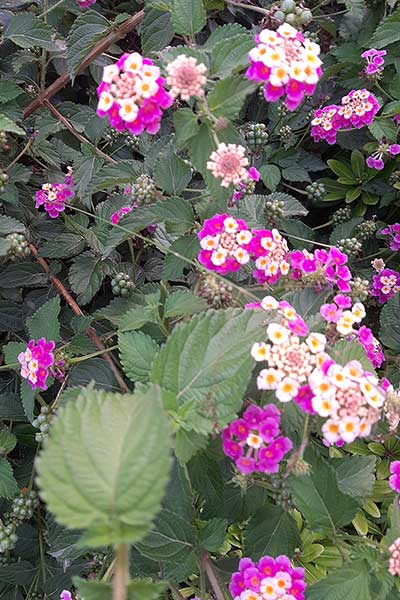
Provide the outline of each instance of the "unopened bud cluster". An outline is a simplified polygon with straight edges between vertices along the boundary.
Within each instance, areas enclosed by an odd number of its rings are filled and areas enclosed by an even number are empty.
[[[119,272],[111,281],[112,291],[115,296],[127,297],[134,291],[135,285],[127,273]]]
[[[264,123],[250,122],[244,126],[243,130],[243,134],[247,145],[248,145],[249,149],[255,151],[260,149],[267,143],[269,136],[266,125]]]
[[[351,210],[348,206],[343,208],[339,208],[332,216],[332,222],[334,226],[344,223],[350,220],[351,218]]]
[[[131,185],[130,191],[132,196],[132,200],[140,206],[143,205],[147,205],[153,203],[157,198],[157,189],[153,180],[150,176],[146,175],[140,175],[137,179],[135,183]]]
[[[286,480],[280,473],[275,475],[270,475],[270,480],[273,491],[272,496],[275,502],[279,505],[286,510],[290,510],[294,508],[292,500],[290,491],[288,488]]]
[[[363,279],[357,275],[353,280],[349,282],[351,288],[350,295],[353,302],[365,302],[369,297],[370,282],[366,279]]]
[[[55,410],[51,410],[48,406],[42,406],[41,409],[40,414],[36,417],[32,423],[33,427],[39,429],[39,433],[36,433],[35,436],[36,441],[38,442],[42,441],[47,434],[50,426],[55,416],[56,412]]]
[[[342,252],[346,253],[350,257],[360,253],[362,249],[362,244],[357,238],[354,237],[350,238],[346,238],[339,240],[336,244],[337,248]]]
[[[205,298],[208,304],[215,309],[225,308],[231,306],[233,297],[232,294],[233,288],[227,283],[215,277],[211,274],[206,274],[201,276],[198,294],[201,297]]]
[[[360,224],[357,228],[355,233],[357,238],[361,241],[365,240],[369,238],[374,235],[377,229],[377,225],[375,221],[373,220],[368,220],[370,221],[365,221]]]
[[[4,131],[0,130],[0,149],[5,152],[7,152],[10,148],[8,141],[7,133]]]
[[[306,187],[305,190],[306,191],[308,200],[312,201],[315,200],[322,200],[324,197],[326,193],[326,189],[323,183],[320,183],[316,181]]]
[[[277,10],[273,13],[273,17],[279,24],[283,23],[287,23],[299,29],[302,26],[307,25],[311,22],[313,17],[311,11],[305,7],[301,3],[297,4],[294,0],[281,0],[279,4],[276,6]]]
[[[16,524],[11,522],[6,524],[0,521],[0,553],[4,553],[9,551],[13,549],[19,537],[16,534]]]
[[[38,504],[38,498],[37,493],[33,490],[26,493],[22,492],[16,497],[13,500],[11,508],[10,516],[10,520],[19,522],[31,519]]]
[[[4,170],[0,168],[0,193],[3,193],[5,190],[5,186],[9,181],[9,176]]]
[[[283,217],[285,212],[284,208],[285,206],[283,201],[274,199],[275,200],[270,200],[266,202],[265,207],[265,215],[268,223],[274,223],[279,218]]]
[[[288,125],[283,125],[279,130],[278,134],[281,140],[284,144],[288,143],[291,140],[293,132],[292,128]]]
[[[11,243],[7,251],[7,255],[11,260],[15,260],[19,258],[24,258],[29,256],[31,252],[30,251],[27,240],[23,234],[15,233],[11,233],[5,237]]]

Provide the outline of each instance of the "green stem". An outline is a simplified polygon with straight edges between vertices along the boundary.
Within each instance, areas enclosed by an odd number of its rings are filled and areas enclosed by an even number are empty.
[[[46,16],[59,7],[65,0],[60,0],[57,2],[52,6],[46,9],[43,13],[39,15],[39,18]]]
[[[100,350],[85,356],[77,357],[69,359],[68,362],[71,365],[88,360],[95,357],[103,355],[108,352],[111,352],[119,348],[118,344],[115,345],[104,349],[105,350]]]
[[[332,219],[327,222],[318,226],[312,228],[314,231],[320,229],[330,226],[333,222],[333,220]]]
[[[215,573],[213,567],[209,558],[207,554],[205,553],[202,558],[202,564],[214,593],[216,600],[226,600],[225,594]]]
[[[258,7],[246,4],[239,2],[234,1],[236,0],[225,0],[226,3],[233,6],[250,10],[257,12],[266,16],[269,15],[269,11],[265,9]]]
[[[344,14],[345,14],[349,11],[347,10],[343,10],[334,13],[330,13],[325,15],[321,15],[313,16],[313,20],[315,21],[316,20],[326,19],[334,16],[338,16]]]
[[[386,92],[384,88],[382,88],[378,81],[375,81],[375,85],[380,91],[382,93],[389,99],[392,101],[395,101],[393,97],[387,92]]]
[[[11,363],[9,364],[0,366],[0,371],[3,371],[12,370],[16,367],[19,366],[19,363]]]
[[[300,448],[299,459],[302,459],[306,448],[308,443],[308,431],[310,418],[310,414],[306,412],[304,423],[302,438]]]
[[[129,548],[128,544],[120,544],[116,546],[116,556],[113,583],[113,591],[112,600],[127,600],[128,596],[128,592],[127,588],[129,581]]]
[[[135,281],[136,277],[136,266],[135,253],[133,245],[132,238],[128,239],[128,244],[131,257],[133,273],[133,278]]]
[[[321,243],[314,240],[310,240],[289,234],[285,232],[285,236],[300,241],[304,242],[309,243],[323,247],[330,248],[334,247],[333,246],[328,244]]]
[[[283,185],[288,188],[300,194],[308,196],[307,195],[309,194],[303,190],[301,190],[297,188],[286,183],[283,184]]]

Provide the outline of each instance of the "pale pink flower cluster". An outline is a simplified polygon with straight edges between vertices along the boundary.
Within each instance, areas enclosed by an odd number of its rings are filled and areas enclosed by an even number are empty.
[[[344,366],[335,363],[331,358],[322,363],[320,368],[313,371],[309,378],[309,384],[313,393],[312,404],[314,410],[322,417],[327,419],[322,428],[324,442],[328,445],[338,443],[350,443],[359,437],[365,437],[369,435],[373,424],[377,422],[380,418],[381,409],[385,400],[385,392],[376,376],[369,372],[364,371],[361,363],[355,360],[351,361]]]
[[[237,185],[249,178],[247,167],[249,162],[245,154],[245,149],[242,145],[220,143],[215,151],[212,152],[207,163],[207,169],[211,171],[214,177],[218,178],[222,178],[221,187],[227,187],[231,184]]]
[[[166,70],[168,74],[166,81],[167,85],[171,87],[170,94],[174,98],[180,97],[182,101],[187,101],[192,97],[199,97],[204,95],[204,87],[206,83],[206,79],[205,74],[207,70],[206,66],[198,61],[193,57],[182,54],[166,66]]]
[[[366,314],[365,307],[361,302],[357,302],[352,307],[350,298],[344,296],[339,294],[340,295],[335,296],[335,302],[327,304],[323,304],[320,309],[321,316],[328,322],[335,323],[337,332],[343,335],[348,335],[354,333],[353,326],[361,322],[365,318]],[[347,301],[346,306],[344,303],[345,299]]]
[[[394,576],[400,576],[400,537],[398,537],[389,548],[391,555],[389,562],[389,573]]]

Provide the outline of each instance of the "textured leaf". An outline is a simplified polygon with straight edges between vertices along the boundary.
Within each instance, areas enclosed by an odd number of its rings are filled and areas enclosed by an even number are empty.
[[[89,252],[85,252],[74,260],[69,273],[69,279],[73,290],[78,296],[78,303],[87,304],[99,290],[104,278],[112,273],[112,266],[109,261],[102,260]]]
[[[241,76],[231,76],[216,83],[213,89],[208,96],[208,102],[211,112],[217,117],[224,117],[227,119],[234,119],[238,116],[247,95],[254,91],[255,87],[252,83]]]
[[[27,325],[30,337],[36,340],[42,337],[46,338],[47,341],[53,340],[57,342],[59,338],[60,330],[60,325],[58,320],[60,309],[60,300],[58,296],[56,296],[45,303],[37,310],[27,322]]]
[[[203,28],[206,22],[206,12],[202,0],[172,0],[172,20],[175,33],[186,35],[192,35],[192,36]]]
[[[56,34],[50,26],[41,19],[28,12],[13,15],[4,35],[6,38],[11,40],[17,45],[23,48],[39,47],[51,51],[57,51],[59,48],[55,41]]]
[[[307,588],[307,600],[341,600],[345,598],[347,600],[371,600],[369,588],[369,575],[367,565],[364,561],[354,561],[336,570],[329,574],[326,578]]]
[[[207,550],[211,552],[217,552],[222,545],[225,539],[228,520],[226,519],[215,518],[207,522],[206,526],[200,530],[200,542],[203,547]]]
[[[20,398],[17,394],[9,393],[0,394],[0,418],[4,420],[27,421],[26,415],[25,415]]]
[[[379,141],[383,138],[387,138],[390,142],[396,142],[397,138],[397,129],[395,123],[391,119],[387,118],[388,119],[376,119],[368,126],[370,133],[374,136],[377,141]],[[399,37],[400,40],[400,34]]]
[[[17,441],[16,435],[5,429],[0,431],[0,444],[1,454],[7,454],[11,452],[15,448]]]
[[[5,132],[15,133],[19,135],[25,135],[25,131],[20,127],[10,118],[6,115],[2,113],[0,113],[0,129]]]
[[[172,24],[171,13],[168,11],[162,11],[157,9],[146,3],[144,7],[144,18],[140,26],[139,30],[141,38],[142,49],[144,55],[148,55],[149,53],[159,51],[169,44],[174,36],[174,29]]]
[[[48,281],[48,277],[39,264],[24,261],[7,267],[0,274],[1,287],[8,289],[21,286],[26,287],[38,287],[45,286]]]
[[[246,554],[256,560],[265,555],[276,556],[283,554],[291,556],[296,548],[300,546],[300,538],[296,524],[293,518],[279,506],[271,505],[266,505],[255,513],[246,528],[244,534],[244,546]]]
[[[165,151],[161,153],[157,161],[155,169],[155,181],[158,186],[167,193],[173,195],[178,195],[185,189],[192,178],[192,171],[189,165],[178,156],[176,154],[176,150],[170,145]]]
[[[75,20],[69,32],[67,40],[68,53],[67,54],[67,61],[69,73],[73,81],[79,69],[79,67],[85,57],[98,41],[104,37],[110,26],[110,22],[98,12],[90,10],[82,12]]]
[[[356,499],[362,506],[371,493],[375,480],[374,474],[376,463],[376,457],[372,456],[346,456],[345,458],[333,461],[332,466],[334,466],[336,471],[336,476],[339,488],[342,492]]]
[[[228,41],[231,37],[235,37],[240,34],[244,34],[248,32],[243,26],[238,23],[230,23],[214,29],[206,41],[203,47],[204,49],[211,50],[218,44],[222,41]]]
[[[332,356],[339,364],[344,365],[352,360],[356,360],[360,362],[366,371],[374,372],[374,369],[369,359],[368,359],[362,346],[355,340],[349,342],[346,340],[340,340],[335,345],[332,354]]]
[[[248,32],[242,32],[237,35],[222,40],[215,45],[212,51],[211,60],[211,74],[220,78],[226,77],[233,72],[241,70],[248,65],[248,53],[254,46],[253,36]]]
[[[117,165],[107,164],[101,167],[101,168],[94,176],[91,185],[91,191],[94,192],[107,190],[119,186],[123,186],[132,183],[143,172],[142,163],[135,160],[119,160]]]
[[[164,318],[171,318],[182,317],[206,310],[208,306],[204,298],[200,298],[187,290],[176,290],[167,297],[164,308]]]
[[[21,399],[24,411],[26,416],[31,423],[34,419],[35,397],[35,391],[28,382],[24,379],[21,380],[20,391]]]
[[[400,41],[400,9],[398,9],[389,16],[385,18],[377,28],[371,40],[371,46],[379,49],[386,48],[390,44],[395,43]]]
[[[396,293],[383,307],[380,316],[380,339],[385,346],[396,351],[400,351],[400,295]]]
[[[23,93],[24,93],[24,90],[18,86],[18,85],[11,81],[0,81],[0,104],[10,102],[8,101],[13,100]]]
[[[16,219],[8,216],[2,215],[0,218],[0,235],[7,235],[11,233],[25,233],[26,229],[25,225]]]
[[[63,408],[52,427],[49,438],[37,462],[38,481],[42,497],[57,520],[70,528],[88,528],[87,541],[100,539],[113,543],[138,540],[145,534],[160,505],[168,475],[170,459],[167,422],[160,406],[160,392],[154,385],[143,394],[112,394],[101,391],[84,390],[75,402],[70,402]]]
[[[131,331],[119,334],[119,341],[120,359],[125,373],[132,382],[140,381],[144,382],[148,381],[152,364],[158,351],[158,345],[151,337],[140,331]]]
[[[274,193],[281,179],[281,173],[280,168],[273,164],[265,164],[260,167],[260,172],[261,178],[267,189]]]
[[[65,233],[57,236],[56,243],[52,240],[43,243],[40,248],[39,255],[50,258],[69,258],[81,253],[85,245],[85,241],[81,236],[71,233]]]
[[[179,146],[184,146],[188,139],[189,139],[196,135],[199,129],[199,126],[197,116],[193,111],[188,108],[184,108],[174,112],[174,125],[175,131],[176,141]]]
[[[295,198],[289,194],[284,193],[280,192],[274,192],[266,197],[266,201],[279,201],[283,203],[283,213],[284,217],[301,216],[306,216],[309,211]]]
[[[193,261],[199,252],[199,244],[197,236],[195,234],[184,236],[172,243],[164,262],[163,279],[172,280],[176,280],[181,278],[185,269],[190,268],[190,261]]]
[[[12,469],[10,464],[4,457],[0,456],[0,498],[11,498],[15,496],[18,492],[18,487],[14,477]],[[0,581],[1,579],[1,573],[0,575]]]

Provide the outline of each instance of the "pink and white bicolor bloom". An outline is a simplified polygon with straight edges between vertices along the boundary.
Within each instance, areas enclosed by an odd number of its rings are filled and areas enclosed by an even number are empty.
[[[231,184],[236,186],[252,177],[249,173],[247,167],[249,163],[248,159],[245,155],[246,151],[244,147],[240,145],[220,143],[215,151],[212,152],[207,163],[207,169],[211,171],[214,177],[221,178],[221,187],[227,187]]]
[[[167,75],[166,82],[170,88],[170,95],[174,98],[180,97],[180,100],[187,101],[192,97],[200,97],[204,95],[204,87],[207,80],[205,74],[207,70],[206,66],[202,63],[198,63],[197,59],[193,57],[182,54],[166,66]]]
[[[210,270],[214,271],[222,275],[232,271],[238,271],[242,265],[246,264],[250,261],[249,245],[252,238],[252,234],[248,229],[246,224],[243,220],[233,218],[226,214],[219,214],[205,221],[201,230],[198,234],[200,242],[201,250],[198,257],[199,262]]]

